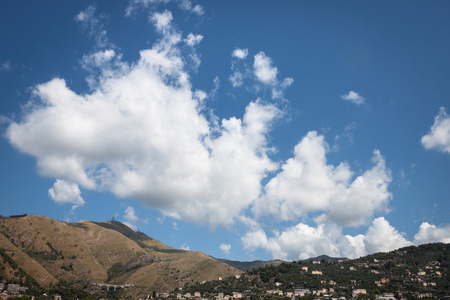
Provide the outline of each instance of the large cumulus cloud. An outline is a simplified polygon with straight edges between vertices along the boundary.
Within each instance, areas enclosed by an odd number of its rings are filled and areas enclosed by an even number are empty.
[[[375,150],[373,156],[374,167],[353,179],[354,174],[347,163],[341,163],[337,167],[327,163],[326,154],[328,147],[323,136],[312,130],[294,148],[294,157],[289,159],[282,165],[281,170],[275,177],[271,179],[265,187],[263,196],[256,202],[253,208],[256,216],[272,215],[283,220],[294,220],[311,212],[322,212],[327,213],[320,218],[330,219],[341,226],[353,226],[368,225],[374,213],[385,210],[391,197],[388,187],[391,180],[390,170],[386,168],[384,159],[379,151]]]
[[[152,15],[150,19],[163,38],[150,49],[142,50],[138,62],[119,68],[102,67],[104,62],[112,60],[115,54],[112,50],[98,52],[82,62],[89,61],[106,72],[101,72],[94,90],[88,94],[79,94],[69,88],[64,79],[56,78],[35,87],[32,100],[28,103],[23,117],[20,121],[11,123],[7,130],[6,135],[12,145],[21,151],[36,157],[40,174],[61,180],[76,189],[80,186],[85,189],[109,191],[120,197],[138,199],[170,216],[196,222],[207,222],[213,227],[219,225],[230,226],[237,215],[259,196],[261,178],[277,166],[267,157],[267,135],[272,121],[281,115],[281,111],[273,105],[257,100],[249,103],[242,118],[225,119],[217,126],[211,124],[202,112],[204,94],[192,90],[186,64],[179,47],[183,40],[181,34],[171,27],[172,14],[166,11]],[[189,36],[184,42],[191,45]]]

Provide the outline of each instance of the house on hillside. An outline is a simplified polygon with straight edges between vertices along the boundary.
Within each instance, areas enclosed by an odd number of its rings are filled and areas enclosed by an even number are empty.
[[[7,289],[8,293],[14,294],[18,294],[19,292],[19,290],[20,286],[16,284],[8,284],[8,285]]]
[[[353,297],[356,297],[356,295],[366,295],[367,293],[368,292],[364,289],[356,289],[354,290],[353,291]]]
[[[159,298],[165,299],[169,297],[169,294],[167,293],[160,293],[156,296]]]
[[[308,289],[294,289],[294,295],[298,297],[302,297],[306,296],[306,295],[311,293],[312,292]]]

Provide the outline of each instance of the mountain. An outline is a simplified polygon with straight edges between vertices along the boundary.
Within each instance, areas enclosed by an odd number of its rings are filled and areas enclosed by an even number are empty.
[[[218,259],[221,261],[231,266],[244,272],[248,271],[262,267],[269,265],[277,266],[283,263],[284,261],[276,259],[276,260],[265,261],[257,260],[249,262],[233,261],[234,260]]]
[[[24,284],[28,282],[44,288],[52,287],[61,283],[72,284],[78,283],[93,289],[94,283],[119,285],[134,284],[133,288],[127,290],[141,291],[142,295],[152,291],[165,292],[191,284],[241,274],[241,271],[201,252],[186,251],[172,248],[140,232],[136,232],[118,221],[102,222],[83,221],[76,223],[64,222],[41,216],[28,216],[22,215],[0,219],[0,281],[13,281]]]

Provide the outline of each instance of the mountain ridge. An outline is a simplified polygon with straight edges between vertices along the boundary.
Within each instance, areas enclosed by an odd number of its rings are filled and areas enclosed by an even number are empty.
[[[267,261],[260,260],[248,261],[238,261],[223,259],[219,259],[219,260],[232,266],[244,272],[263,267],[271,265],[274,266],[278,266],[283,263],[288,263],[291,261],[284,261],[279,259],[275,259]],[[309,262],[307,261],[330,262],[337,262],[341,261],[350,260],[347,258],[339,257],[331,257],[327,255],[319,255],[319,256],[306,259],[299,261]]]
[[[5,256],[10,258],[16,262],[18,267],[35,280],[39,286],[48,287],[61,282],[91,284],[95,283],[120,285],[131,284],[141,289],[164,291],[169,291],[183,286],[188,283],[195,283],[239,274],[243,272],[200,252],[181,250],[172,248],[140,232],[136,232],[127,226],[117,221],[100,222],[82,221],[74,223],[60,221],[37,215],[29,216],[22,215],[11,218],[0,218],[0,248],[5,250]],[[2,280],[14,279],[16,281],[24,281],[23,277],[13,275],[16,271],[9,267],[1,275]],[[4,266],[9,265],[5,257],[0,262]]]

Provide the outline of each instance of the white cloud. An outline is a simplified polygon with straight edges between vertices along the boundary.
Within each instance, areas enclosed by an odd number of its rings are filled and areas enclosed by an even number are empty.
[[[340,134],[336,135],[334,140],[334,144],[332,148],[332,151],[336,152],[340,150],[342,146],[346,147],[354,144],[354,131],[356,127],[356,123],[351,123],[345,127],[343,132]]]
[[[130,206],[129,205],[125,211],[124,219],[132,223],[136,223],[140,221],[140,218],[137,216],[134,208]]]
[[[3,72],[8,72],[12,69],[11,62],[8,60],[0,64],[0,73]]]
[[[163,11],[165,12],[160,13],[156,12],[151,16],[150,20],[153,21],[157,30],[162,32],[170,28],[173,17],[171,12],[167,10]]]
[[[391,226],[387,220],[383,217],[379,217],[373,221],[366,234],[364,238],[364,242],[367,253],[386,252],[403,247],[413,244],[411,242],[407,241],[403,234],[399,233],[395,228]]]
[[[139,8],[143,8],[148,9],[148,8],[152,9],[152,10],[156,8],[157,5],[161,4],[165,4],[169,3],[170,0],[130,0],[128,5],[125,10],[125,15],[129,17],[130,16],[134,14]]]
[[[63,180],[57,179],[53,185],[48,191],[50,197],[56,202],[60,204],[65,204],[69,203],[78,206],[84,205],[86,203],[81,196],[81,192],[79,188],[78,184],[70,182]]]
[[[341,227],[331,223],[323,223],[319,224],[315,227],[302,223],[287,228],[271,237],[268,237],[262,228],[254,224],[250,229],[241,239],[242,244],[245,249],[253,251],[259,248],[271,253],[272,257],[289,261],[309,258],[318,256],[324,254],[334,257],[340,257],[355,258],[378,252],[386,252],[413,244],[393,227],[382,216],[373,220],[365,235],[361,234],[355,236],[343,235],[341,231]],[[444,241],[442,233],[440,238],[435,241]]]
[[[373,159],[375,166],[352,181],[353,173],[347,163],[341,163],[337,167],[327,164],[326,154],[328,147],[322,136],[313,131],[308,133],[294,149],[294,157],[287,160],[282,166],[281,171],[266,184],[263,195],[255,203],[252,210],[257,218],[267,215],[274,216],[282,220],[295,220],[299,217],[305,216],[311,212],[323,212],[328,215],[321,216],[342,226],[356,226],[368,224],[374,213],[385,209],[391,196],[388,190],[388,186],[391,180],[390,171],[386,169],[384,159],[378,151],[374,151]]]
[[[138,216],[135,209],[131,206],[127,206],[127,207],[124,213],[123,219],[125,219],[125,221],[123,223],[134,230],[138,230],[139,229],[138,227],[139,223],[147,223],[147,221],[146,219],[142,219],[139,217]]]
[[[241,49],[237,48],[232,52],[232,56],[237,58],[240,59],[245,59],[248,55],[248,49]]]
[[[375,150],[372,159],[375,165],[372,169],[366,171],[355,179],[351,184],[347,186],[345,190],[341,190],[342,186],[338,186],[331,205],[329,219],[339,224],[346,226],[355,226],[366,225],[375,212],[382,212],[387,210],[388,202],[392,199],[392,195],[388,190],[389,185],[392,180],[391,172],[386,168],[384,159],[378,150]]]
[[[123,221],[122,223],[135,231],[139,230],[138,229],[137,225],[127,221]]]
[[[28,104],[29,109],[20,121],[10,123],[6,135],[12,145],[21,151],[36,157],[40,174],[73,182],[86,189],[109,191],[120,197],[138,199],[149,205],[158,209],[165,215],[193,222],[207,223],[213,228],[219,225],[229,227],[242,210],[247,208],[259,195],[262,181],[268,172],[276,169],[277,165],[268,158],[267,135],[273,120],[281,116],[281,111],[274,106],[257,100],[249,104],[242,119],[235,118],[225,119],[218,123],[209,123],[206,116],[201,113],[202,105],[201,93],[193,92],[181,53],[177,46],[181,35],[170,26],[171,13],[153,14],[152,20],[164,37],[150,49],[142,50],[138,61],[118,70],[114,70],[100,79],[92,92],[80,95],[71,90],[63,79],[56,78],[35,87],[33,100]],[[119,55],[107,50],[90,57],[89,61],[104,69],[104,62]]]
[[[254,56],[253,66],[249,67],[244,60],[248,55],[248,49],[243,49],[237,48],[231,53],[232,58],[231,67],[232,73],[229,78],[230,81],[233,87],[241,87],[246,79],[253,81],[253,90],[270,89],[272,99],[277,100],[284,100],[284,91],[293,84],[294,79],[288,77],[279,82],[277,78],[278,70],[273,64],[272,59],[264,54],[266,53],[261,51]]]
[[[189,246],[185,244],[184,244],[180,246],[180,249],[188,251],[190,251],[190,246]]]
[[[200,16],[204,14],[204,10],[203,6],[199,5],[195,5],[192,9],[191,11],[196,14]]]
[[[170,2],[178,2],[178,7],[187,12],[195,14],[198,16],[202,16],[204,13],[204,7],[198,4],[194,5],[191,0],[133,0],[129,0],[129,4],[125,10],[125,16],[131,16],[140,8],[148,9],[149,11],[153,11],[157,9],[160,4],[167,4]]]
[[[95,16],[96,7],[93,5],[89,5],[85,10],[80,12],[76,17],[75,15],[75,20],[80,23],[83,29],[91,39],[92,38],[95,42],[96,47],[101,48],[110,47],[113,45],[109,43],[107,36],[107,31],[103,27],[103,20],[107,17],[101,14],[99,17]]]
[[[425,222],[420,225],[419,231],[414,237],[414,244],[418,245],[428,243],[441,242],[446,243],[450,243],[450,225],[446,225],[439,227]]]
[[[437,116],[435,117],[435,121],[430,130],[428,134],[423,136],[421,140],[423,146],[427,149],[435,149],[450,154],[450,117],[447,113],[445,108],[441,107],[439,112]]]
[[[105,63],[109,62],[116,55],[114,50],[110,49],[109,50],[99,51],[93,54],[89,55],[84,55],[81,62],[83,68],[88,69],[92,68],[93,67],[101,67],[105,65]]]
[[[305,224],[299,223],[298,225],[288,228],[277,235],[273,237],[268,238],[262,229],[253,230],[242,237],[243,245],[245,249],[255,249],[260,247],[271,253],[274,258],[285,260],[294,260],[305,259],[323,254],[326,254],[335,257],[339,255],[339,251],[329,235],[324,228],[324,225],[321,225],[316,228],[311,227]]]
[[[186,44],[192,47],[197,45],[202,41],[203,37],[202,35],[198,34],[196,35],[192,33],[189,33],[187,37],[184,41],[186,42]]]
[[[231,69],[233,73],[230,75],[229,79],[233,87],[239,87],[243,85],[244,81],[251,73],[252,72],[248,67],[243,60],[247,57],[248,53],[248,49],[240,49],[236,48],[232,53]]]
[[[122,54],[116,55],[115,51],[111,49],[106,50],[101,50],[94,53],[83,56],[80,62],[82,68],[90,73],[87,75],[86,80],[92,91],[99,87],[101,81],[105,81],[109,78],[117,76],[121,74],[127,73],[129,71],[129,67],[127,63],[122,62]]]
[[[219,247],[222,252],[226,255],[227,255],[227,256],[231,254],[231,246],[232,245],[228,244],[221,243],[221,245]]]
[[[264,52],[260,51],[262,52],[260,52],[254,56],[254,73],[258,80],[263,83],[266,84],[272,84],[276,83],[277,79],[276,78],[278,72],[277,68],[273,66],[273,63],[271,58],[266,56]]]
[[[287,78],[284,79],[281,84],[281,87],[283,90],[290,86],[294,83],[294,79],[292,78],[287,77]]]
[[[172,226],[173,230],[179,230],[178,226],[176,222],[172,222]]]
[[[198,5],[193,5],[191,0],[183,0],[179,1],[179,7],[189,12],[194,13],[199,16],[203,15],[204,14],[204,10],[202,6],[197,4]]]
[[[358,258],[364,256],[368,254],[366,251],[364,241],[364,235],[360,234],[356,236],[354,236],[346,235],[340,238],[338,244],[338,245],[340,252],[340,257],[353,258]]]
[[[348,94],[344,95],[341,96],[341,99],[348,101],[349,101],[355,104],[360,105],[365,103],[365,98],[361,96],[357,93],[353,91],[350,91]]]
[[[214,87],[209,93],[207,97],[207,98],[212,99],[216,99],[217,95],[217,93],[220,87],[220,82],[221,84],[219,77],[216,76],[213,81]]]
[[[242,85],[246,76],[242,73],[238,71],[235,71],[229,78],[230,81],[233,87],[238,87]]]

